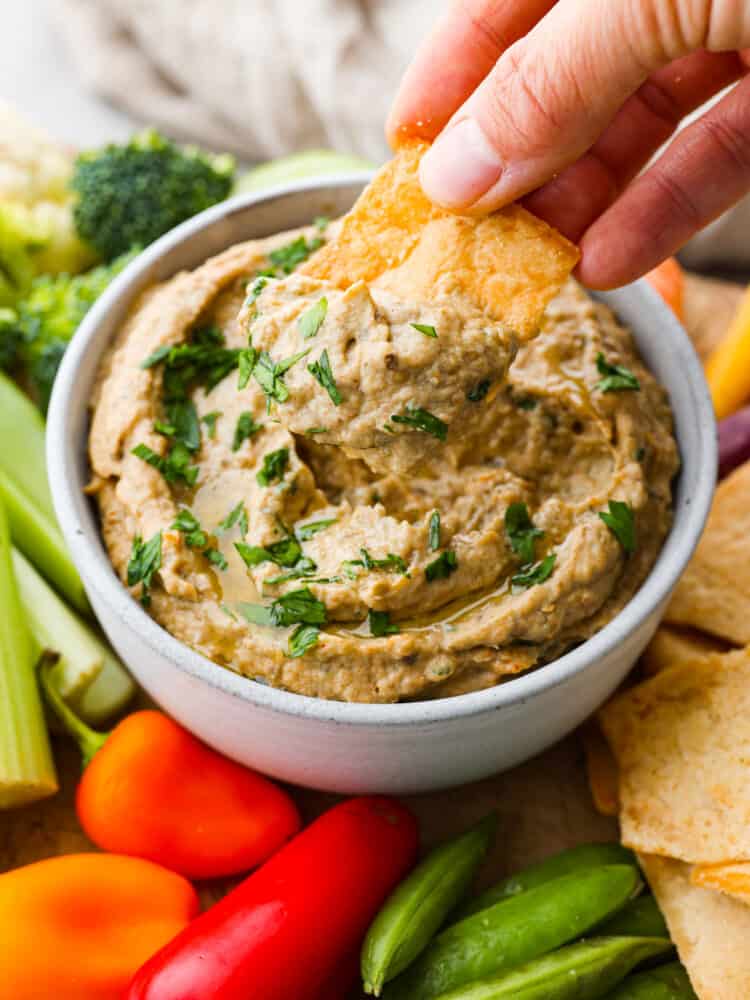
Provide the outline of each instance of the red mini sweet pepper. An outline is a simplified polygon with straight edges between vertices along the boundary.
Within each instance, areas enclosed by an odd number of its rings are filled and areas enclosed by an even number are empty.
[[[413,865],[418,839],[416,823],[409,810],[387,798],[349,799],[328,811],[146,963],[133,979],[125,1000],[317,1000],[359,944],[385,898]]]
[[[151,710],[138,711],[126,717],[108,734],[94,732],[78,719],[60,697],[53,681],[54,658],[46,657],[40,667],[40,678],[48,702],[81,748],[85,766],[75,799],[80,825],[95,844],[106,851],[145,858],[190,878],[202,879],[245,872],[265,861],[300,829],[299,812],[287,793],[263,776],[228,759],[206,746],[165,714]]]

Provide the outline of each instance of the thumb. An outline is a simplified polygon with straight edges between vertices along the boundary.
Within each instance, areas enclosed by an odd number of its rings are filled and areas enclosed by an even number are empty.
[[[488,212],[517,199],[546,182],[589,149],[624,102],[654,70],[704,43],[709,27],[698,18],[676,17],[675,8],[711,7],[688,0],[560,0],[532,31],[506,51],[473,95],[459,109],[421,161],[421,181],[426,194],[437,203],[454,210]],[[689,32],[684,31],[683,21],[692,24]]]

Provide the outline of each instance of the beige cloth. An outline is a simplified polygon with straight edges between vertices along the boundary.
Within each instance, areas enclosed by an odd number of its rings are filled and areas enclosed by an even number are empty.
[[[249,162],[308,148],[329,147],[380,161],[388,154],[382,126],[401,75],[421,38],[448,4],[448,0],[53,0],[53,10],[84,80],[92,90],[131,113],[135,119],[158,125],[177,138],[195,140],[219,150],[230,150]],[[750,265],[750,200],[745,201],[693,240],[681,256],[693,268],[715,264]]]

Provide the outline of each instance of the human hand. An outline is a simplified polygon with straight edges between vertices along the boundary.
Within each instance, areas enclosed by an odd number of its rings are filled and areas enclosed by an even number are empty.
[[[426,194],[437,203],[460,212],[486,213],[522,197],[528,208],[580,244],[582,256],[577,275],[589,287],[604,288],[621,285],[647,272],[750,190],[750,79],[744,80],[675,138],[654,164],[641,171],[686,115],[747,72],[750,62],[750,3],[738,0],[456,0],[420,48],[403,81],[388,122],[389,139],[396,145],[406,134],[436,140],[421,162],[421,178]]]

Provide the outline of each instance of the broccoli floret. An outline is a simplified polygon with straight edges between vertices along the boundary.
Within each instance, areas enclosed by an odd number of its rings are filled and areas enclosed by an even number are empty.
[[[144,247],[181,222],[227,197],[232,186],[235,166],[234,160],[230,155],[213,156],[192,147],[179,147],[153,130],[146,130],[123,145],[110,144],[101,149],[87,152],[76,159],[71,186],[79,197],[73,212],[77,233],[100,253],[105,260],[110,260],[137,244]]]
[[[62,275],[38,277],[33,283],[30,292],[18,305],[21,342],[18,352],[30,385],[35,392],[40,406],[46,412],[56,372],[68,343],[88,310],[111,281],[140,250],[136,248],[117,258],[107,265],[101,265],[77,276]]]

